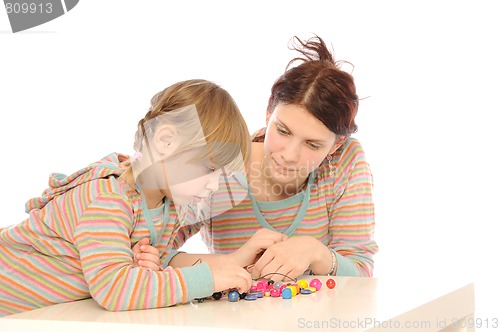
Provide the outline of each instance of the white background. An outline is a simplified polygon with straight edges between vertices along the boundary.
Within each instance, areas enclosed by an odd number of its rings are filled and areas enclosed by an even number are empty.
[[[24,201],[41,193],[51,172],[70,173],[114,151],[131,154],[136,123],[146,113],[152,94],[177,81],[194,78],[210,79],[227,89],[238,103],[252,132],[264,125],[266,105],[271,85],[295,54],[286,47],[293,34],[303,38],[317,34],[334,47],[336,57],[354,63],[354,74],[361,100],[358,118],[359,132],[355,135],[363,144],[374,175],[376,211],[376,238],[381,249],[376,258],[376,276],[382,278],[393,275],[444,276],[451,279],[470,278],[476,282],[477,318],[500,318],[498,307],[500,293],[493,270],[498,268],[499,178],[498,128],[500,59],[498,46],[500,23],[493,1],[238,1],[82,0],[75,8],[60,18],[24,32],[12,34],[6,12],[0,9],[0,124],[2,190],[0,194],[1,209],[0,228],[24,220]],[[198,238],[189,243],[188,250],[205,250]]]

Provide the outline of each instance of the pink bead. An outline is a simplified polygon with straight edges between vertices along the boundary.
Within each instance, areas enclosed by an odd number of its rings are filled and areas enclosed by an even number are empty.
[[[268,284],[266,280],[264,280],[259,282],[258,281],[257,287],[257,291],[261,292],[265,292],[267,289]]]
[[[320,280],[316,278],[312,279],[309,283],[309,286],[312,287],[316,288],[316,289],[318,292],[321,288],[322,284]]]
[[[281,294],[280,290],[273,288],[271,290],[270,288],[270,293],[271,297],[279,297]]]
[[[252,285],[250,289],[250,292],[256,292],[257,290],[257,286],[256,285]]]

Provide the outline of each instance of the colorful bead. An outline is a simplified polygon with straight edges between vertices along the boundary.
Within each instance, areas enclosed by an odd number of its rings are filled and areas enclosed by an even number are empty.
[[[274,288],[270,290],[270,293],[271,297],[279,297],[281,295],[279,290],[278,289],[274,289]]]
[[[336,285],[336,283],[334,279],[328,279],[326,283],[326,284],[329,289],[333,289]]]
[[[283,288],[282,294],[286,289],[290,289],[292,293],[292,297],[297,295],[297,288],[295,286],[289,285],[291,286],[287,286],[284,290]]]
[[[312,293],[316,292],[316,288],[312,287],[307,287],[306,289],[311,291]]]
[[[311,294],[312,292],[312,290],[305,288],[306,289],[301,289],[300,294]]]
[[[309,286],[306,280],[302,279],[298,281],[297,284],[300,288],[304,289],[308,287]]]
[[[271,295],[270,296],[270,292],[268,289],[265,293],[264,291],[264,296],[266,297],[270,297]]]
[[[257,287],[257,291],[261,292],[265,292],[263,291],[267,290],[268,284],[267,280],[263,280],[259,282],[258,281]]]
[[[273,288],[278,289],[280,289],[283,284],[283,282],[276,282],[273,284]]]
[[[247,294],[244,299],[248,301],[256,300],[257,298],[257,296],[253,293],[249,293],[251,294]]]
[[[231,302],[235,302],[239,301],[240,297],[240,295],[237,291],[233,290],[229,292],[228,297],[229,301]]]
[[[222,297],[222,292],[216,292],[212,294],[212,297],[216,300],[220,300]]]
[[[316,278],[314,279],[313,279],[309,282],[309,286],[316,288],[316,289],[318,292],[321,288],[322,284],[320,280]]]
[[[258,297],[256,298],[260,298],[264,297],[264,292],[254,292],[256,293],[252,293]]]
[[[285,299],[291,299],[292,297],[292,289],[290,288],[284,288],[282,292],[282,298]]]

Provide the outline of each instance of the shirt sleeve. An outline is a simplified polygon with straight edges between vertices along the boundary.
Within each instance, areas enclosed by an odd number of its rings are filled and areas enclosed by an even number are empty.
[[[162,271],[152,271],[148,269],[134,267],[130,236],[133,230],[134,218],[131,206],[127,199],[117,194],[106,194],[96,198],[84,211],[75,230],[75,244],[80,253],[83,274],[88,284],[91,296],[103,307],[111,311],[142,309],[164,307],[190,301],[195,298],[208,296],[212,294],[214,288],[212,275],[207,263],[202,263],[191,267],[176,269],[169,267]]]
[[[373,238],[375,225],[374,206],[372,194],[373,184],[371,171],[360,143],[353,139],[344,149],[341,155],[334,164],[337,178],[334,185],[334,199],[329,208],[329,219],[330,249],[334,252],[337,259],[337,276],[373,276],[373,256],[379,249]]]
[[[169,265],[172,258],[179,253],[184,252],[176,249],[181,248],[189,238],[199,232],[201,226],[200,222],[196,224],[194,224],[181,227],[174,237],[171,241],[172,249],[164,253],[164,259],[163,256],[161,260],[163,263],[163,268],[167,268]]]

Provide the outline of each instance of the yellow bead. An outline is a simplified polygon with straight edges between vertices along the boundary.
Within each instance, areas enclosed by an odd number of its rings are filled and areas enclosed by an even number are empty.
[[[292,293],[292,297],[297,295],[297,288],[294,286],[287,286],[286,288],[290,289]]]
[[[304,289],[308,287],[309,286],[307,281],[303,279],[300,280],[299,279],[297,283],[300,288]]]

